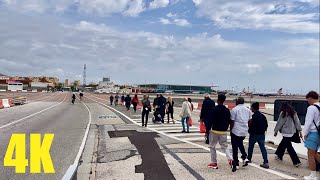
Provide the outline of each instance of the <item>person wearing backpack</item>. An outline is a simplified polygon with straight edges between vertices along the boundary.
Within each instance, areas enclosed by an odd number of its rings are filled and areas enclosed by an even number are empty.
[[[302,135],[301,130],[302,130],[300,121],[297,114],[292,106],[291,106],[287,102],[283,103],[280,111],[281,111],[280,115],[275,128],[274,131],[274,136],[276,137],[279,130],[283,137],[275,153],[276,155],[275,159],[278,160],[282,160],[286,149],[287,149],[288,153],[289,154],[294,166],[297,167],[301,166],[301,162],[297,154],[292,145],[292,141],[295,134],[298,131],[299,134],[302,139]]]
[[[320,161],[320,156],[317,152],[317,150],[320,144],[320,133],[319,129],[320,121],[320,110],[319,95],[318,93],[314,91],[310,91],[306,96],[307,101],[310,105],[307,110],[304,127],[303,129],[305,142],[305,146],[308,150],[308,155],[309,169],[311,172],[309,176],[304,176],[304,180],[315,180],[317,179],[316,172],[316,159],[319,163]]]

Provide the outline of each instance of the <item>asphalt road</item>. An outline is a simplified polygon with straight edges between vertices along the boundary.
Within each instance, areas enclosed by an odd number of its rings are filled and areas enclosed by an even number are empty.
[[[302,179],[304,175],[308,175],[307,160],[305,156],[299,155],[302,165],[301,167],[295,168],[292,164],[289,155],[284,155],[284,160],[280,162],[275,160],[275,156],[274,154],[277,147],[271,144],[266,144],[267,147],[270,169],[266,170],[259,167],[262,162],[261,152],[257,144],[255,147],[253,157],[253,162],[248,168],[241,168],[235,173],[231,173],[231,169],[229,169],[224,155],[218,145],[217,150],[219,151],[218,160],[220,164],[219,170],[212,172],[206,166],[210,161],[210,155],[208,152],[209,148],[204,142],[204,135],[199,133],[199,128],[197,120],[198,112],[193,113],[194,121],[194,126],[190,130],[190,134],[181,133],[182,128],[178,116],[180,109],[176,108],[174,116],[176,120],[176,124],[166,123],[162,126],[158,124],[153,124],[151,120],[152,115],[149,116],[148,128],[141,128],[141,113],[139,109],[135,114],[132,108],[127,112],[123,106],[111,107],[122,113],[139,127],[135,127],[139,132],[149,130],[156,132],[161,136],[156,139],[164,154],[167,162],[176,179],[260,179]],[[106,167],[100,169],[96,172],[98,175],[98,179],[109,179],[99,176],[99,173],[105,175],[110,173],[116,177],[118,175],[123,173],[119,170],[108,171]],[[109,101],[104,98],[101,99],[99,95],[91,94],[86,94],[85,96],[96,102],[109,106]],[[121,135],[121,130],[134,130],[133,126],[129,125],[126,129],[122,126],[117,126],[113,125],[115,130],[117,130]],[[244,141],[246,152],[248,148],[248,136]],[[231,149],[230,137],[228,137],[229,148]],[[127,163],[122,159],[118,160],[123,163]],[[110,162],[110,165],[117,165]],[[107,171],[103,173],[99,171]],[[115,153],[113,151],[108,153]]]
[[[26,180],[43,179],[61,179],[70,165],[74,162],[84,135],[86,126],[88,122],[88,112],[84,105],[77,101],[74,105],[70,103],[71,97],[71,93],[53,93],[44,94],[38,93],[39,97],[33,96],[33,102],[28,104],[7,109],[0,110],[0,145],[0,179],[22,179]],[[11,135],[16,133],[25,134],[27,138],[26,155],[29,160],[29,134],[39,134],[43,135],[49,133],[55,134],[50,153],[55,169],[55,174],[30,174],[28,166],[25,174],[16,174],[13,167],[3,167],[3,161],[10,139]],[[31,116],[36,113],[39,113],[33,116]],[[40,100],[44,98],[46,100]]]

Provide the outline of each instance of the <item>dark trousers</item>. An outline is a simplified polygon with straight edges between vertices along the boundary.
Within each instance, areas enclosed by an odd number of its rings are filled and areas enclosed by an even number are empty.
[[[110,100],[110,104],[113,105],[113,100]]]
[[[235,166],[239,166],[238,154],[238,150],[239,148],[242,155],[241,157],[244,161],[247,157],[247,152],[246,154],[244,146],[243,143],[243,139],[244,141],[245,137],[238,136],[232,133],[231,134],[231,140],[233,155],[233,165]]]
[[[130,108],[130,106],[131,104],[127,102],[125,104],[128,111]]]
[[[290,140],[292,138],[288,137],[283,137],[283,138],[276,151],[275,154],[281,159],[283,158],[286,148],[288,152],[294,165],[298,164],[299,162],[300,164],[300,160],[297,154],[292,146],[292,144]]]
[[[134,111],[135,113],[137,109],[137,103],[134,102],[133,104],[132,102]]]
[[[164,123],[165,112],[164,114],[164,112],[160,114],[161,116],[161,122]]]
[[[142,127],[144,124],[147,128],[148,120],[149,110],[145,110],[145,108],[142,112]],[[146,118],[145,122],[144,119],[144,118]]]
[[[264,134],[260,135],[254,134],[250,134],[249,140],[248,155],[247,159],[250,160],[252,159],[252,156],[255,143],[257,142],[260,148],[264,162],[262,163],[268,163],[267,152],[265,146],[265,136]]]
[[[168,124],[171,116],[171,119],[173,119],[173,112],[168,112],[167,114],[168,120]]]

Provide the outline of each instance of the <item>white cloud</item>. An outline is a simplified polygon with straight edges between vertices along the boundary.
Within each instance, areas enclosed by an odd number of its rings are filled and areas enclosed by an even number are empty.
[[[170,18],[173,18],[177,16],[177,14],[174,14],[170,12],[170,14],[169,12],[166,16]]]
[[[170,2],[170,0],[155,0],[151,2],[149,6],[150,9],[162,8],[168,6]]]
[[[262,68],[260,64],[246,64],[245,67],[246,67],[248,71],[246,71],[250,74],[253,74],[257,72],[262,70]]]
[[[276,67],[287,69],[295,68],[296,66],[294,62],[279,61],[279,62],[274,63],[278,66]]]
[[[8,7],[6,8],[12,9],[18,11],[29,12],[29,11],[33,12],[42,13],[48,11],[56,13],[62,13],[68,10],[72,11],[74,10],[80,13],[83,13],[91,15],[105,16],[109,16],[115,13],[120,13],[127,16],[138,16],[142,12],[146,10],[145,6],[145,2],[142,0],[56,0],[52,1],[32,0],[0,0],[0,4],[2,2]]]
[[[167,25],[168,24],[172,24],[169,19],[164,18],[160,18],[160,22],[163,24]]]
[[[82,72],[83,64],[87,64],[87,82],[98,80],[107,73],[119,82],[130,83],[140,83],[145,80],[162,83],[167,79],[172,79],[169,83],[185,83],[210,84],[213,80],[221,83],[228,82],[232,84],[245,85],[249,83],[250,74],[257,73],[254,75],[262,81],[256,82],[255,87],[265,87],[266,77],[274,80],[270,84],[270,88],[278,87],[277,78],[281,72],[277,69],[278,65],[286,66],[284,62],[289,62],[289,66],[296,64],[291,77],[297,82],[290,82],[292,87],[296,87],[302,72],[315,72],[315,67],[319,67],[319,39],[313,38],[282,39],[261,44],[253,44],[228,39],[219,34],[213,34],[203,33],[184,37],[172,35],[165,35],[142,31],[120,31],[106,24],[98,24],[87,21],[81,21],[75,24],[61,24],[56,21],[48,21],[47,17],[35,16],[30,19],[19,15],[15,16],[11,15],[9,21],[0,18],[0,34],[0,53],[1,73],[12,75],[43,75],[47,72],[56,73],[60,79],[73,78]],[[314,82],[308,80],[306,87],[313,87]],[[0,12],[0,17],[6,13]],[[171,74],[175,75],[174,80]],[[20,28],[16,28],[18,24]]]
[[[189,20],[183,19],[174,19],[174,23],[178,26],[190,26],[191,24],[187,21]]]
[[[196,13],[200,16],[206,17],[212,20],[216,26],[223,28],[231,28],[252,29],[273,30],[294,33],[319,33],[319,12],[316,11],[312,12],[303,11],[298,13],[297,10],[303,8],[300,4],[296,3],[300,0],[284,0],[280,1],[276,0],[263,1],[247,0],[240,1],[236,0],[229,1],[223,0],[212,0],[208,1],[196,0],[192,0],[198,9]],[[306,6],[315,6],[314,1],[308,2],[301,0],[299,2],[304,2]]]

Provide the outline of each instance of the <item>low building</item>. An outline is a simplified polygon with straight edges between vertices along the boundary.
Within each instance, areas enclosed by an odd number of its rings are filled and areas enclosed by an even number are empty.
[[[186,85],[168,84],[140,84],[142,85],[138,85],[138,88],[135,90],[142,92],[142,93],[147,92],[160,92],[158,93],[170,92],[186,94],[198,94],[209,93],[213,92],[213,88],[217,87],[218,86],[213,86],[195,85]]]

